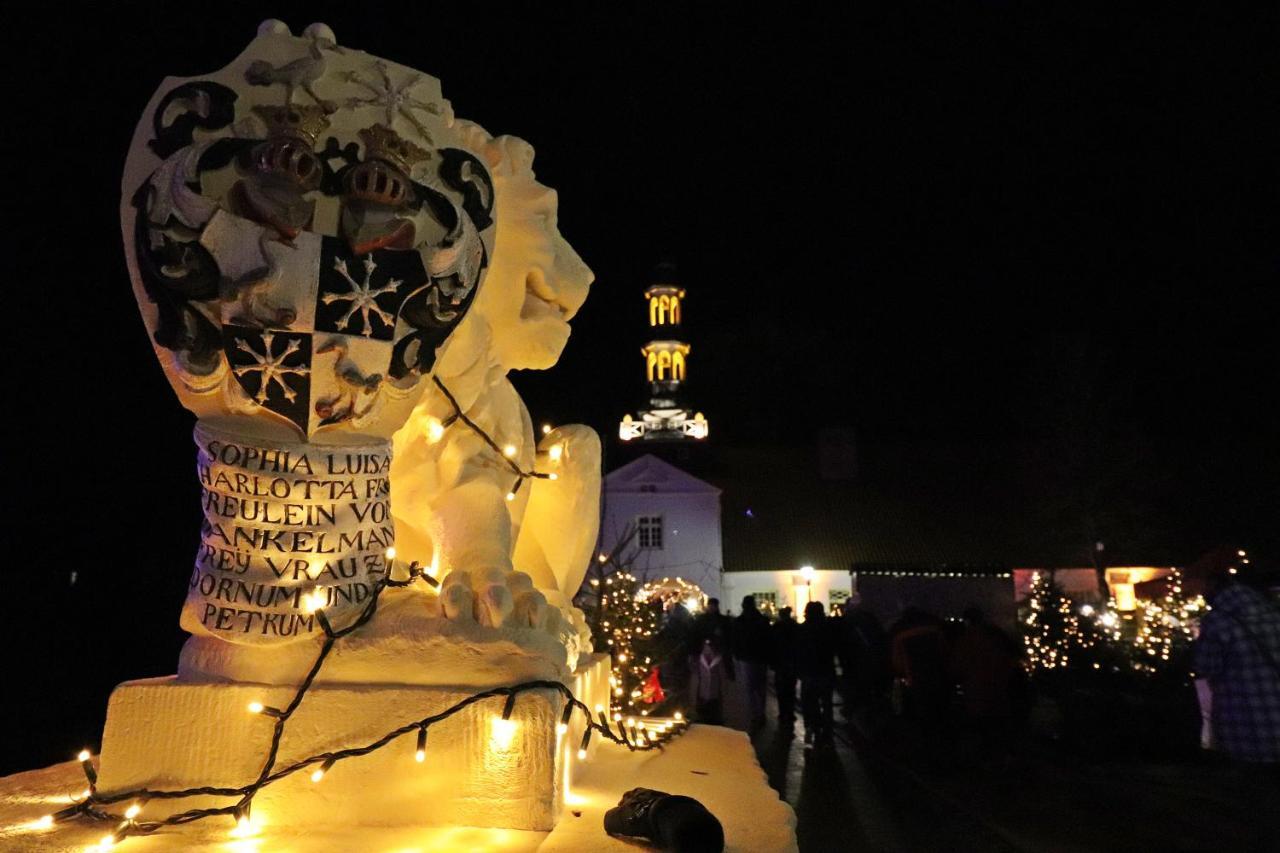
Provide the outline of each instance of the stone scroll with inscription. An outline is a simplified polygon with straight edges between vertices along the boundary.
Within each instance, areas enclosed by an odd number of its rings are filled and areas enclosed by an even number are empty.
[[[181,620],[184,630],[237,643],[256,644],[278,643],[323,633],[304,597],[318,593],[325,611],[338,623],[348,622],[364,605],[388,567],[387,551],[395,544],[390,507],[390,442],[334,446],[254,440],[202,423],[195,428],[203,520],[200,543]]]

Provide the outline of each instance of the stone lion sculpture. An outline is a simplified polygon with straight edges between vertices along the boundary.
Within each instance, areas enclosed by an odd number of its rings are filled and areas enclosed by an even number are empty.
[[[180,679],[287,683],[307,667],[320,628],[305,606],[318,596],[328,617],[341,622],[359,612],[371,588],[401,561],[428,565],[442,586],[386,590],[376,620],[328,659],[325,681],[414,684],[477,684],[566,675],[589,644],[581,615],[570,604],[596,541],[599,439],[586,427],[562,427],[536,441],[527,410],[505,376],[511,369],[544,369],[556,362],[593,276],[556,229],[556,194],[534,179],[531,146],[456,119],[437,79],[339,44],[329,27],[314,24],[296,37],[279,21],[267,21],[245,51],[225,69],[198,78],[165,80],[138,126],[126,165],[121,210],[130,277],[157,356],[182,404],[196,414],[204,526],[181,626],[192,634],[179,663]],[[512,469],[547,475],[525,482]]]

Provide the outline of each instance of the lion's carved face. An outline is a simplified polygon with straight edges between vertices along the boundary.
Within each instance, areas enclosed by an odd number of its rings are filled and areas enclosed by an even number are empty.
[[[495,358],[504,369],[547,369],[556,363],[570,335],[569,321],[585,301],[594,275],[557,229],[558,193],[538,182],[532,168],[534,153],[530,144],[513,136],[492,137],[477,125],[458,121],[457,129],[467,145],[485,161],[494,182],[496,231],[494,251],[483,288],[479,291],[471,312],[476,321],[488,322]]]

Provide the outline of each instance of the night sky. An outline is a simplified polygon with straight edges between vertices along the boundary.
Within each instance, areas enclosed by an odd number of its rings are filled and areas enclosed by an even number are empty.
[[[7,626],[20,670],[36,669],[17,711],[42,736],[9,750],[0,771],[55,759],[98,736],[107,689],[122,678],[172,672],[181,635],[175,623],[198,528],[190,423],[156,366],[128,284],[118,227],[119,181],[132,128],[162,77],[217,70],[240,52],[262,17],[329,22],[342,42],[437,75],[458,115],[534,143],[540,180],[560,191],[560,228],[597,275],[560,366],[514,377],[536,421],[587,422],[611,440],[619,416],[639,401],[646,310],[639,294],[656,262],[674,261],[689,292],[690,392],[722,445],[811,446],[820,427],[852,427],[864,459],[881,447],[952,448],[961,468],[967,446],[1009,447],[1007,471],[972,470],[967,476],[1029,479],[1079,495],[1086,512],[1107,518],[1111,502],[1176,538],[1189,560],[1216,543],[1245,543],[1277,554],[1280,469],[1275,415],[1277,240],[1275,13],[1168,6],[1142,14],[1070,4],[943,4],[939,10],[869,9],[842,19],[787,9],[726,13],[650,3],[640,11],[427,4],[304,6],[163,4],[10,23],[6,191],[7,318],[10,425],[7,576],[29,602]]]

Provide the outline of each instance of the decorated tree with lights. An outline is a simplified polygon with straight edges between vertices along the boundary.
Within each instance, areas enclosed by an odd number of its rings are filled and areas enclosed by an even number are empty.
[[[1093,645],[1093,632],[1082,628],[1080,615],[1071,599],[1060,589],[1051,572],[1035,572],[1032,576],[1031,588],[1020,620],[1028,667],[1033,672],[1064,670],[1074,662],[1079,652]]]
[[[1173,675],[1183,679],[1189,671],[1189,658],[1191,646],[1197,631],[1199,620],[1206,608],[1203,596],[1188,596],[1184,590],[1181,571],[1176,568],[1166,580],[1165,594],[1159,598],[1140,601],[1140,623],[1128,646],[1128,664],[1133,671],[1144,675],[1159,676]]]
[[[634,545],[638,532],[634,525],[628,525],[610,552],[599,554],[590,571],[580,601],[589,614],[595,648],[609,651],[612,659],[610,683],[613,700],[612,709],[615,714],[647,716],[653,709],[653,691],[646,693],[645,684],[650,680],[659,659],[656,650],[662,610],[662,603],[642,594],[643,583],[630,571],[640,550]]]

